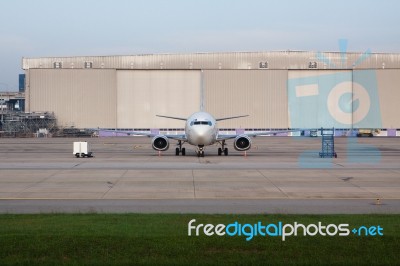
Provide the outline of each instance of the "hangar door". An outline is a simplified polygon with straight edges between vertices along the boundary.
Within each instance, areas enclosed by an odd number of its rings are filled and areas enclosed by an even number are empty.
[[[250,115],[248,117],[237,119],[227,120],[219,122],[219,128],[244,128],[253,129],[288,128],[287,113],[287,91],[286,87],[288,70],[204,70],[205,109],[216,117],[226,117],[240,115]]]
[[[288,88],[289,112],[289,119],[291,128],[316,128],[325,127],[348,128],[381,128],[381,119],[377,81],[375,71],[366,70],[298,70],[296,71],[289,71]]]
[[[201,72],[196,70],[117,70],[117,128],[124,128],[184,128],[184,121],[175,120],[156,117],[156,115],[163,115],[181,117],[187,118],[193,113],[199,110],[200,102]]]
[[[116,124],[116,87],[115,70],[101,69],[29,69],[27,89],[27,111],[34,112],[48,111],[54,113],[57,119],[57,124],[63,127],[90,128],[114,128]]]
[[[289,72],[288,79],[288,92],[289,122],[291,128],[314,128],[327,127],[350,128],[352,124],[352,71],[309,70],[294,70]]]
[[[375,70],[379,95],[380,108],[382,120],[382,128],[400,128],[399,110],[400,96],[400,70],[396,69],[387,69],[383,70]]]

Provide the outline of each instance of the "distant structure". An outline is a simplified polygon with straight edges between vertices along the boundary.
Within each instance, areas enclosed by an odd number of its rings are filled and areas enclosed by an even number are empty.
[[[25,74],[19,74],[19,92],[25,92]]]
[[[205,109],[216,117],[249,114],[247,118],[220,122],[220,128],[228,129],[241,128],[248,130],[293,128],[312,128],[331,127],[347,129],[356,128],[372,128],[393,129],[400,128],[398,105],[400,101],[400,54],[392,53],[360,53],[292,51],[279,51],[275,52],[243,52],[176,54],[158,54],[123,56],[99,56],[32,58],[23,58],[21,67],[25,70],[26,111],[31,112],[47,111],[53,113],[61,127],[94,128],[147,129],[153,128],[170,129],[179,129],[183,127],[183,122],[158,118],[156,114],[185,117],[198,110],[200,105],[200,91],[203,86],[205,99]]]
[[[9,111],[21,111],[25,110],[23,108],[25,100],[25,96],[24,92],[0,92],[0,113],[1,113]]]
[[[13,112],[9,111],[1,114],[1,120],[0,127],[1,125],[0,137],[44,137],[48,136],[48,134],[58,130],[56,120],[54,114],[45,112],[46,113],[33,113]]]

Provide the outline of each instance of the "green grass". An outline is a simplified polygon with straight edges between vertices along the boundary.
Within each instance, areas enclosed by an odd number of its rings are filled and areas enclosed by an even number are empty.
[[[61,214],[15,215],[0,215],[0,265],[176,265],[257,265],[261,264],[272,265],[341,265],[345,264],[368,265],[393,265],[400,264],[400,215],[224,215],[172,214]],[[198,223],[227,224],[237,221],[244,223],[255,223],[259,221],[266,223],[275,223],[279,221],[292,224],[296,221],[305,224],[315,223],[332,224],[349,223],[350,227],[379,225],[384,228],[384,236],[375,237],[357,236],[339,237],[305,236],[289,237],[283,242],[280,237],[256,237],[246,242],[245,237],[187,236],[188,222],[194,218]]]

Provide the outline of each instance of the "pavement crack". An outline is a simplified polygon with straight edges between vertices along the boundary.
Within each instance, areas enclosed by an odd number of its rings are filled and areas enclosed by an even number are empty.
[[[79,164],[75,164],[72,168],[75,168],[81,165],[83,163],[77,163]]]
[[[128,170],[129,169],[125,170],[123,174],[119,176],[117,180],[113,183],[109,181],[106,182],[108,183],[106,183],[108,187],[107,191],[101,196],[101,199],[104,199],[107,194],[114,188],[121,179],[122,178],[123,178],[128,171]]]
[[[380,198],[381,196],[375,192],[368,190],[368,188],[364,187],[352,182],[353,179],[354,181],[354,177],[341,177],[340,179],[348,184],[361,190],[374,195],[376,198]]]
[[[346,182],[354,178],[352,177],[345,177],[341,178],[341,179]]]
[[[44,178],[37,182],[34,182],[29,186],[25,188],[17,193],[17,198],[21,197],[21,195],[25,192],[26,192],[32,188],[36,186],[44,183],[55,176],[63,171],[64,170],[57,170],[57,171],[48,176],[44,177]]]
[[[194,171],[192,168],[192,176],[193,190],[193,196],[195,200],[196,198],[196,187],[195,182]]]
[[[257,172],[261,174],[261,176],[263,176],[265,178],[276,188],[283,194],[288,198],[290,198],[288,194],[287,194],[272,181],[259,170],[257,168]]]
[[[337,163],[332,163],[334,164],[341,167],[346,167],[344,165]]]

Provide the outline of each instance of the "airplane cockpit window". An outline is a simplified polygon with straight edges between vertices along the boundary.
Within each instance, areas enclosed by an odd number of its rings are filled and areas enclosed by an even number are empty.
[[[192,121],[190,124],[191,126],[196,125],[207,125],[212,126],[212,123],[209,121]]]

